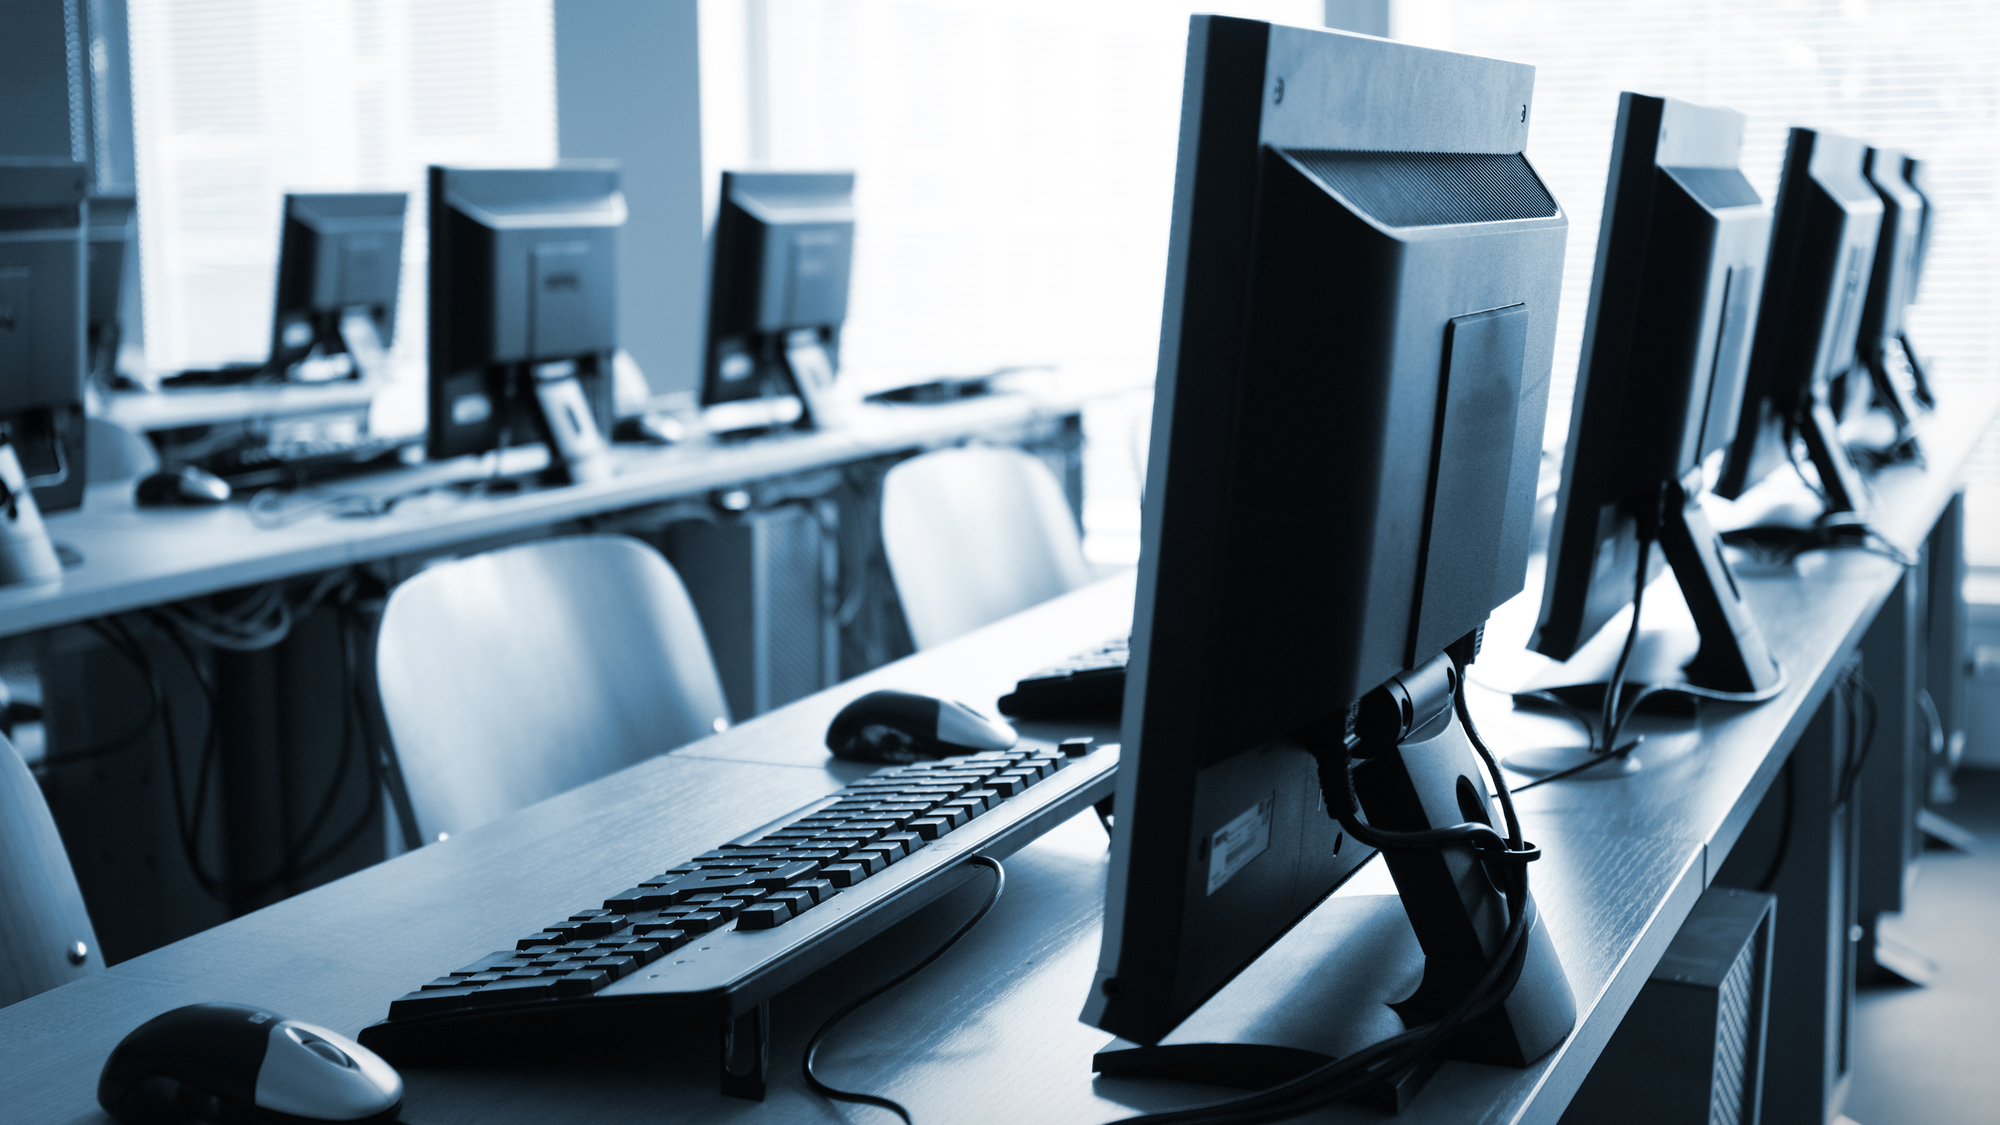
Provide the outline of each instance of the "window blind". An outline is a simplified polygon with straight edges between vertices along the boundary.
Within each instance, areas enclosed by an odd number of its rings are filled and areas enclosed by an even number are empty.
[[[427,164],[546,165],[557,155],[552,18],[548,0],[130,0],[135,130],[148,363],[160,371],[263,359],[268,354],[283,194],[290,191],[406,191],[411,194],[394,349],[400,366],[420,365],[424,349],[424,169]]]
[[[2000,266],[1996,266],[1996,181],[2000,181],[2000,135],[1992,121],[2000,91],[2000,6],[1969,0],[1729,0],[1541,0],[1399,1],[1393,10],[1396,34],[1433,46],[1535,64],[1536,106],[1527,153],[1571,218],[1548,433],[1558,443],[1566,432],[1619,91],[1633,90],[1733,108],[1747,115],[1744,172],[1767,203],[1774,200],[1787,131],[1793,125],[1830,128],[1923,158],[1938,211],[1919,299],[1910,316],[1911,334],[1942,388],[1991,380],[1997,372],[1994,306],[2000,298]],[[1988,439],[1968,470],[1967,555],[1973,564],[2000,565],[2000,440]]]

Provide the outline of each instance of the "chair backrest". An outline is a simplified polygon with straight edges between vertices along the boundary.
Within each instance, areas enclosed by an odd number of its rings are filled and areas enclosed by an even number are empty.
[[[881,525],[885,552],[913,639],[919,649],[931,647],[1087,583],[1094,575],[1083,555],[1074,517],[1055,475],[1038,458],[1014,448],[963,447],[924,454],[897,465],[884,478]]]
[[[105,967],[84,901],[50,810],[32,774],[12,744],[0,736],[0,1008]]]
[[[436,841],[727,727],[728,707],[699,619],[679,576],[657,551],[626,536],[598,535],[540,541],[433,566],[397,587],[387,603],[377,641],[377,679],[398,762],[423,841]]]

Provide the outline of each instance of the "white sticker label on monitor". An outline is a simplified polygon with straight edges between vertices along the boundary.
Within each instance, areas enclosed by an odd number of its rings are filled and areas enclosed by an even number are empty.
[[[1216,831],[1210,840],[1207,893],[1211,895],[1269,847],[1275,798],[1273,793]]]

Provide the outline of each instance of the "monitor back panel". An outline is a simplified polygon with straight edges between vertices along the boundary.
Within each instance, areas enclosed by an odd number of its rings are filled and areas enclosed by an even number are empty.
[[[1124,735],[1104,956],[1085,1018],[1128,1038],[1156,1041],[1306,913],[1364,858],[1319,806],[1314,758],[1291,738],[1302,726],[1339,717],[1362,693],[1473,629],[1522,583],[1550,364],[1566,219],[1521,155],[1531,108],[1532,68],[1359,37],[1196,16],[1191,36]]]

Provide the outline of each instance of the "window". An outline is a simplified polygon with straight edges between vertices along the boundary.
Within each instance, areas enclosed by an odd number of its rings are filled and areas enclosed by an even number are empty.
[[[718,0],[702,7],[705,182],[712,194],[723,168],[854,168],[857,226],[849,318],[843,336],[843,371],[868,386],[1036,363],[1149,380],[1156,363],[1189,14],[1216,10],[1278,22],[1318,25],[1322,0],[1177,5],[1149,0],[907,0]],[[1147,408],[1142,401],[1089,418],[1087,548],[1099,559],[1136,559],[1138,477]]]
[[[412,194],[394,348],[400,367],[420,367],[424,350],[424,168],[429,164],[545,165],[557,156],[551,0],[129,0],[147,360],[159,372],[267,357],[283,194],[290,191],[392,190]]]
[[[2000,264],[1996,264],[1996,182],[2000,180],[2000,133],[1993,128],[1993,107],[2000,102],[2000,6],[1965,0],[1730,0],[1626,0],[1614,5],[1597,0],[1398,0],[1393,9],[1396,34],[1432,46],[1526,62],[1537,66],[1536,111],[1527,152],[1571,218],[1551,399],[1550,439],[1562,441],[1581,341],[1618,95],[1629,89],[1733,108],[1746,114],[1745,172],[1767,202],[1774,199],[1789,126],[1829,127],[1922,158],[1939,211],[1918,302],[1909,315],[1912,336],[1941,388],[1992,380],[2000,334],[1991,310],[2000,299]],[[1989,438],[1968,470],[1967,557],[1973,564],[2000,565],[2000,439]]]

